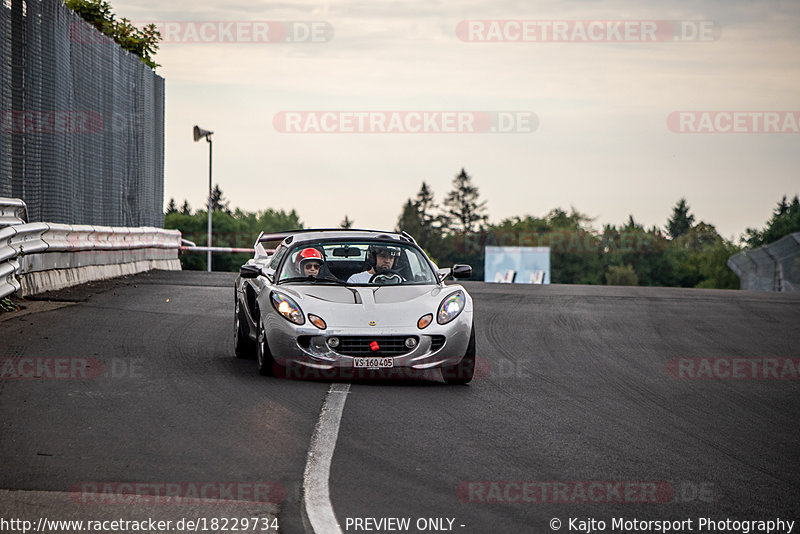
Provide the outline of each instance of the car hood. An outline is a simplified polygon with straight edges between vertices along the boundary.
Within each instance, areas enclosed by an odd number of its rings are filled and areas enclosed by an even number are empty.
[[[306,314],[312,313],[321,317],[325,320],[329,328],[346,327],[364,327],[369,326],[399,328],[415,327],[417,320],[427,313],[436,313],[438,306],[445,295],[459,288],[455,286],[440,287],[433,285],[415,285],[411,286],[348,287],[340,286],[298,286],[282,287],[281,290],[296,298],[298,303]]]

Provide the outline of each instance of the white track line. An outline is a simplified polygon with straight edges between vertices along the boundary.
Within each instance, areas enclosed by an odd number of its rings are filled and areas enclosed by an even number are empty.
[[[318,534],[341,533],[330,499],[329,484],[330,468],[342,415],[350,385],[334,383],[330,387],[325,399],[320,416],[313,435],[306,462],[303,485],[303,521],[307,534]]]

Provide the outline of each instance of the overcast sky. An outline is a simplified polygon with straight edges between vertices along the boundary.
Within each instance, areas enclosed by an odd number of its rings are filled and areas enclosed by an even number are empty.
[[[735,0],[675,1],[405,1],[278,2],[206,0],[111,0],[116,15],[138,22],[187,21],[162,44],[156,59],[166,83],[166,136],[165,199],[188,200],[194,209],[205,204],[207,181],[207,145],[191,141],[194,124],[214,131],[214,179],[234,208],[297,210],[305,226],[337,226],[346,213],[359,227],[394,228],[405,199],[415,196],[424,179],[441,202],[462,166],[472,176],[488,206],[491,223],[514,215],[543,215],[554,207],[574,208],[596,218],[595,225],[624,223],[630,213],[642,224],[663,226],[677,200],[684,195],[697,219],[714,224],[725,237],[737,236],[749,226],[762,226],[781,196],[800,193],[800,135],[791,132],[800,108],[800,2]],[[522,112],[539,120],[534,131],[508,133],[283,133],[274,118],[290,111],[342,112],[353,111],[439,111]],[[636,21],[694,21],[694,27],[713,30],[692,41],[665,39],[664,29],[674,23],[658,23],[657,43],[642,28],[639,41],[599,42],[577,33],[574,22],[558,39],[541,42],[552,21],[621,21],[636,29]],[[244,41],[259,22],[313,22],[324,31],[315,42],[284,43],[196,42],[194,30],[215,41],[208,28],[234,28]],[[780,133],[751,133],[763,116],[705,114],[722,130],[738,121],[736,133],[678,133],[668,118],[675,111],[795,111],[779,118]],[[483,42],[496,20],[503,20],[501,42]],[[520,41],[517,21],[528,21],[527,41]],[[701,125],[702,113],[684,121],[684,129]],[[457,31],[463,21],[472,21],[472,35]],[[612,23],[595,22],[593,31],[611,31]],[[268,36],[275,37],[280,26],[270,24]]]

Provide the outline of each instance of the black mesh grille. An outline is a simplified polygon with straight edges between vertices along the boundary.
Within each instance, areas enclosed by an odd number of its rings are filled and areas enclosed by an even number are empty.
[[[406,354],[412,350],[405,346],[405,341],[409,336],[376,336],[372,337],[360,336],[344,336],[339,338],[340,343],[336,351],[341,354],[352,356],[396,356]],[[373,342],[378,342],[379,350],[373,351],[370,345]]]
[[[432,340],[431,351],[434,352],[440,349],[444,346],[445,342],[445,336],[439,335],[431,336]]]
[[[0,117],[0,197],[20,198],[27,203],[29,220],[73,224],[120,226],[163,226],[165,81],[139,59],[106,37],[58,0],[3,0],[0,4]]]

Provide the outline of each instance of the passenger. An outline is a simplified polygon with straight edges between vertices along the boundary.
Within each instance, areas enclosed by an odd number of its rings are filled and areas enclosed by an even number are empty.
[[[309,277],[318,278],[324,260],[320,251],[315,248],[304,248],[297,256],[295,262],[298,276],[305,277]]]
[[[370,270],[357,273],[352,275],[348,278],[347,283],[369,283],[370,279],[378,272],[392,269],[396,258],[400,256],[400,248],[388,245],[378,244],[376,245],[370,245],[367,251],[366,260]]]

